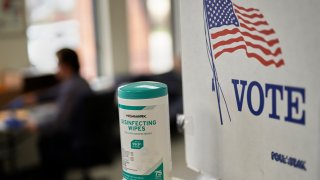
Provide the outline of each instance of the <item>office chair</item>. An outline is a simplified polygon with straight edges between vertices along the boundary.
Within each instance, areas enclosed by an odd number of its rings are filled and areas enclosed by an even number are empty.
[[[90,179],[88,172],[90,168],[100,165],[107,165],[111,164],[115,153],[120,151],[119,134],[117,133],[118,117],[118,112],[114,102],[115,94],[114,92],[104,92],[85,97],[82,101],[78,114],[78,118],[75,118],[78,122],[71,123],[73,131],[71,133],[72,142],[71,151],[72,152],[71,167],[81,169],[84,180]]]

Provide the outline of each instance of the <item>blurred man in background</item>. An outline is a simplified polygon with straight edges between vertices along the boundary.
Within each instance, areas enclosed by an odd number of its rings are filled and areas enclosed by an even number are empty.
[[[26,128],[32,132],[39,132],[40,136],[39,141],[39,149],[41,161],[43,178],[46,179],[54,179],[56,180],[63,179],[67,161],[70,155],[70,149],[72,136],[71,133],[74,127],[71,126],[76,124],[72,121],[76,121],[75,116],[78,112],[78,106],[83,98],[92,94],[93,94],[88,83],[80,75],[80,66],[78,57],[75,51],[65,48],[60,50],[56,53],[58,60],[58,69],[57,76],[60,81],[58,85],[41,93],[35,93],[24,96],[23,99],[24,104],[30,105],[49,100],[54,100],[56,105],[56,110],[49,113],[41,119],[36,119],[27,123]]]

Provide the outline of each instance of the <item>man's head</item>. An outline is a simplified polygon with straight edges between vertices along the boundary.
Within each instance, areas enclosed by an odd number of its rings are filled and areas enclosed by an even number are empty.
[[[78,57],[77,53],[73,50],[68,48],[64,48],[56,52],[56,54],[58,59],[58,68],[59,68],[57,76],[62,79],[66,79],[74,75],[78,75],[80,70],[80,66]]]

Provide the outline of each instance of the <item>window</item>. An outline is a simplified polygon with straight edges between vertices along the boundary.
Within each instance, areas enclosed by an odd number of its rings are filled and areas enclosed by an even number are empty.
[[[96,75],[96,54],[94,36],[94,28],[92,10],[92,5],[90,0],[83,0],[79,1],[75,0],[26,0],[27,12],[27,25],[28,51],[30,63],[42,72],[55,72],[57,65],[56,57],[55,54],[57,50],[66,47],[74,49],[78,52],[80,60],[82,66],[81,73],[88,79],[94,78]]]

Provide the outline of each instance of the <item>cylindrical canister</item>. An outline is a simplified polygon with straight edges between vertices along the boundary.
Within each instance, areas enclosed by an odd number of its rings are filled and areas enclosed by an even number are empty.
[[[171,180],[172,169],[170,131],[168,97],[168,93],[167,86],[162,83],[147,81],[143,82],[137,82],[124,85],[118,88],[118,101],[120,126],[123,178],[127,180]]]

